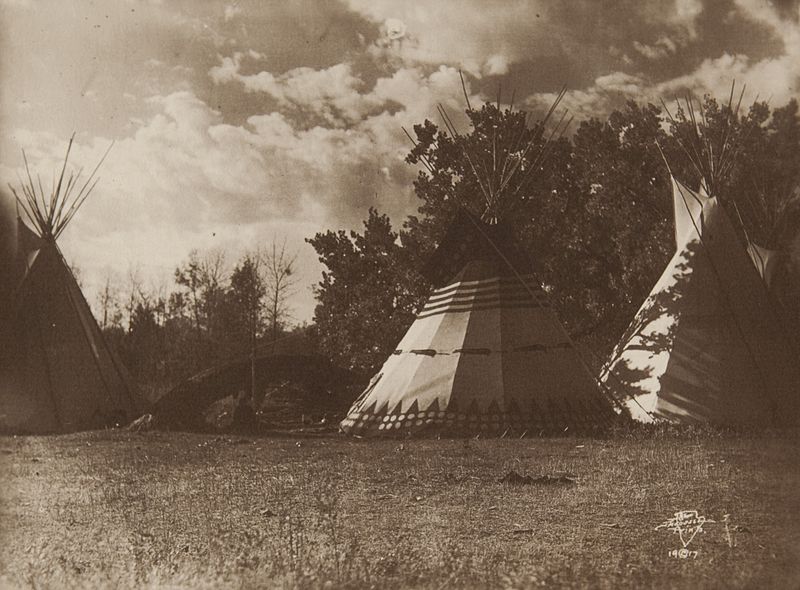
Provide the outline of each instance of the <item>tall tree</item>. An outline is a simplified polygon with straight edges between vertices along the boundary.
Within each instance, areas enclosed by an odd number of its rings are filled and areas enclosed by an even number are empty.
[[[233,355],[237,350],[249,352],[255,345],[256,340],[263,334],[265,327],[264,298],[266,294],[266,289],[260,270],[260,259],[256,256],[247,253],[237,264],[231,274],[230,285],[226,293],[227,309],[225,316],[225,322],[228,326],[228,336],[232,341]]]
[[[285,238],[280,247],[274,238],[271,245],[263,250],[259,256],[263,284],[265,288],[266,308],[266,319],[270,327],[270,336],[273,343],[278,339],[280,332],[286,328],[291,316],[291,308],[289,304],[289,300],[297,283],[296,272],[296,264],[297,254],[287,252]]]
[[[416,274],[409,251],[401,246],[388,217],[370,208],[368,219],[364,223],[363,233],[338,231],[319,233],[307,240],[315,249],[326,269],[315,291],[318,303],[313,314],[321,351],[348,368],[367,373],[374,371],[386,358],[410,324],[422,293],[426,290],[425,282]]]
[[[120,325],[122,318],[122,312],[120,308],[119,293],[119,288],[116,282],[117,278],[111,269],[107,269],[104,274],[103,281],[97,300],[99,305],[100,325],[101,329],[105,330],[110,327]]]
[[[664,137],[658,109],[650,105],[640,107],[632,102],[605,121],[591,120],[581,123],[572,140],[554,138],[543,152],[539,150],[553,134],[553,121],[549,129],[542,121],[533,122],[524,113],[491,105],[466,110],[472,127],[468,133],[455,136],[442,132],[430,121],[414,127],[418,142],[408,157],[409,163],[426,162],[414,185],[421,202],[420,217],[410,217],[405,226],[404,244],[416,245],[421,259],[433,249],[456,209],[463,206],[480,215],[486,207],[482,197],[488,184],[497,184],[504,166],[518,166],[517,173],[509,182],[505,214],[522,246],[529,252],[538,274],[568,329],[577,337],[592,337],[611,320],[621,325],[646,294],[653,278],[651,269],[663,262],[667,248],[652,248],[653,239],[662,240],[669,211],[663,191],[666,175],[655,142]],[[604,337],[603,344],[610,345],[612,337]]]
[[[592,119],[581,123],[571,137],[550,143],[545,160],[519,148],[527,142],[540,146],[548,136],[543,123],[532,123],[524,114],[490,105],[466,110],[471,128],[463,133],[444,132],[429,120],[414,127],[415,144],[406,161],[422,168],[414,184],[420,203],[418,214],[407,219],[399,236],[392,232],[387,220],[372,210],[363,233],[326,232],[310,240],[327,268],[317,291],[318,305],[314,315],[325,348],[351,366],[371,369],[389,353],[412,319],[412,311],[426,292],[425,281],[413,275],[437,245],[455,212],[462,206],[481,216],[487,210],[486,185],[502,179],[503,163],[517,163],[525,174],[513,187],[509,219],[522,248],[528,251],[544,287],[570,332],[604,357],[648,293],[674,250],[669,172],[662,157],[662,150],[678,178],[696,187],[700,179],[682,144],[694,131],[686,112],[674,111],[671,123],[658,107],[630,102],[604,120]],[[706,98],[703,136],[710,138],[715,155],[726,141],[734,146],[727,174],[717,179],[720,196],[732,217],[742,216],[744,228],[764,245],[789,246],[800,230],[800,209],[794,192],[800,172],[800,126],[794,101],[770,114],[766,105],[758,102],[741,115],[733,114],[731,106]],[[789,276],[783,274],[782,300],[790,300],[795,290]],[[388,328],[382,335],[364,333],[379,316]]]
[[[126,277],[125,307],[128,332],[130,332],[133,321],[135,311],[140,300],[143,287],[143,281],[141,277],[141,270],[139,266],[129,265]]]
[[[163,381],[164,357],[164,334],[163,327],[159,325],[156,319],[156,312],[148,297],[144,297],[141,301],[137,303],[133,313],[124,346],[126,365],[147,397],[152,400],[156,397],[159,389],[159,383]]]
[[[196,250],[192,250],[186,262],[175,270],[175,282],[184,289],[187,297],[186,302],[189,308],[198,336],[204,331],[209,331],[213,325],[214,317],[223,289],[222,284],[225,278],[225,253],[221,250],[212,250],[202,255]]]
[[[562,213],[554,212],[557,230],[548,237],[548,244],[540,242],[535,246],[548,252],[546,269],[548,282],[553,283],[553,297],[561,311],[562,318],[576,337],[587,337],[601,350],[611,345],[646,296],[674,248],[669,230],[672,216],[668,176],[657,146],[665,140],[659,109],[651,105],[641,106],[629,101],[622,110],[614,111],[605,122],[593,118],[581,123],[572,138],[571,154],[567,166],[556,171],[560,180],[556,190],[564,202]],[[527,228],[536,233],[536,225]]]
[[[263,306],[266,289],[259,268],[261,262],[257,256],[246,255],[234,269],[231,275],[230,284],[227,294],[231,315],[228,336],[233,336],[234,344],[231,348],[231,352],[243,349],[245,345],[250,357],[250,392],[251,398],[255,396],[255,362],[257,341],[264,328],[264,319]]]
[[[466,113],[470,126],[467,132],[460,133],[448,123],[449,131],[442,130],[429,120],[414,126],[415,144],[407,158],[409,164],[424,164],[414,183],[415,192],[421,201],[417,216],[411,216],[404,225],[404,243],[419,249],[415,255],[423,259],[432,252],[457,211],[462,208],[488,220],[501,215],[517,225],[540,214],[549,196],[548,188],[552,180],[548,160],[564,158],[564,142],[554,141],[543,154],[542,149],[549,137],[541,120],[532,123],[526,113],[485,103],[480,109],[467,108]],[[491,195],[500,195],[499,199],[494,201]]]

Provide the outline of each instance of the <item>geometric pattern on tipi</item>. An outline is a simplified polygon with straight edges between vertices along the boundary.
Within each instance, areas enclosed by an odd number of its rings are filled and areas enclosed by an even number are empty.
[[[131,385],[119,360],[107,344],[73,275],[54,241],[38,237],[20,221],[19,226],[16,279],[8,313],[0,326],[3,332],[0,351],[0,430],[7,432],[32,433],[70,432],[112,426],[135,418],[139,408],[138,395]]]
[[[672,178],[677,248],[675,254],[614,351],[611,361],[601,376],[608,388],[616,393],[635,419],[645,421],[660,419],[684,423],[710,423],[727,425],[796,423],[799,415],[800,372],[793,338],[785,332],[772,305],[765,283],[767,265],[757,268],[752,252],[743,248],[731,221],[716,199],[691,190]]]
[[[426,272],[436,287],[397,348],[356,401],[341,424],[342,431],[358,435],[403,434],[422,431],[459,435],[481,433],[498,436],[506,432],[517,434],[589,429],[613,418],[614,412],[568,337],[519,250],[512,246],[508,231],[462,214],[449,229]],[[501,248],[502,257],[494,248]]]

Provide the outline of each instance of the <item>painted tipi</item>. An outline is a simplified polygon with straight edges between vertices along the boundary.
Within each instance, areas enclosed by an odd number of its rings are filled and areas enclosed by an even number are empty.
[[[564,115],[546,139],[543,128],[566,92],[563,88],[542,122],[531,130],[527,115],[510,109],[500,114],[499,104],[488,119],[473,119],[473,143],[460,136],[443,107],[438,109],[455,145],[462,148],[465,168],[473,173],[474,188],[484,199],[479,215],[453,190],[449,196],[458,206],[458,212],[424,271],[434,289],[400,343],[352,406],[340,426],[344,432],[359,435],[399,435],[422,432],[456,435],[483,434],[495,436],[584,431],[606,424],[615,417],[611,404],[560,322],[537,278],[528,255],[516,245],[509,222],[533,173],[541,170],[551,140],[565,130]],[[420,153],[419,159],[435,177],[436,166]],[[479,113],[471,109],[465,90],[469,115]],[[495,107],[484,105],[480,112],[487,112]]]
[[[614,411],[551,308],[525,254],[515,244],[505,224],[488,224],[463,211],[449,228],[426,271],[435,288],[405,336],[341,423],[343,432],[359,435],[403,434],[422,431],[459,435],[483,433],[495,437],[509,432],[518,435],[587,430],[609,422]]]

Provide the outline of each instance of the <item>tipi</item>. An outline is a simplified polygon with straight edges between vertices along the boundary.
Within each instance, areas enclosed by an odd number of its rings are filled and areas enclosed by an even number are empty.
[[[69,267],[55,242],[94,185],[90,185],[94,171],[77,195],[72,195],[79,177],[64,178],[66,159],[60,178],[52,193],[46,197],[28,175],[28,183],[22,186],[20,195],[12,188],[20,207],[35,230],[30,229],[19,217],[16,221],[16,244],[3,246],[3,280],[12,287],[3,291],[3,313],[0,317],[0,431],[19,433],[46,433],[69,432],[115,425],[134,418],[139,405],[139,398],[119,360],[107,344]]]
[[[675,225],[676,253],[615,350],[601,378],[611,389],[620,393],[633,417],[643,421],[662,419],[686,423],[712,423],[725,425],[797,423],[800,413],[800,378],[793,343],[778,318],[767,290],[772,271],[771,253],[752,244],[744,248],[730,219],[717,200],[702,190],[694,191],[672,178]]]
[[[0,196],[0,326],[2,326],[3,317],[8,309],[8,300],[13,289],[14,278],[16,266],[18,241],[17,234],[17,221],[14,211],[12,199]]]
[[[424,273],[435,288],[396,349],[355,402],[340,427],[344,432],[357,435],[396,435],[422,431],[459,435],[483,433],[498,436],[510,431],[518,435],[571,430],[586,430],[612,420],[614,411],[553,311],[525,253],[517,247],[502,212],[510,210],[507,196],[488,187],[519,187],[510,176],[496,175],[480,181],[487,209],[480,219],[463,207],[445,234]],[[504,170],[515,168],[500,160],[497,167]],[[530,149],[530,144],[510,151],[517,154]],[[475,156],[465,153],[471,164]]]

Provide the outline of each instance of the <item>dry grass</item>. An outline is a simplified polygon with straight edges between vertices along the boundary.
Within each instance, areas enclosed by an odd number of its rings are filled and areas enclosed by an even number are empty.
[[[0,586],[27,588],[147,588],[357,587],[388,588],[582,587],[591,588],[704,587],[797,588],[800,584],[800,438],[795,432],[739,435],[691,431],[621,433],[608,439],[356,441],[337,437],[299,439],[220,437],[183,434],[109,432],[53,437],[0,438],[1,501]],[[689,546],[699,552],[696,560],[671,559],[667,551],[681,546],[676,535],[654,528],[680,509],[693,509],[718,522],[728,513],[729,524],[708,524]],[[511,469],[526,475],[570,473],[576,485],[516,486],[496,482]]]

